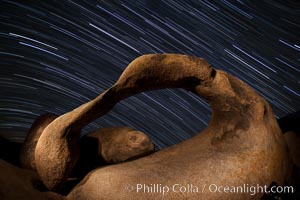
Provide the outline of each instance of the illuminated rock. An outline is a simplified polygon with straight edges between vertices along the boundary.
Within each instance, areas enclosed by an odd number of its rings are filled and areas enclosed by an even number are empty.
[[[58,116],[50,113],[49,113],[42,115],[37,118],[32,125],[27,135],[26,136],[24,143],[22,145],[20,153],[20,161],[21,165],[23,168],[35,170],[36,169],[35,162],[35,151],[36,145],[43,131],[43,130]]]
[[[107,128],[102,128],[83,137],[80,142],[80,158],[77,163],[72,174],[72,175],[76,177],[81,178],[89,172],[97,167],[106,165],[113,164],[135,159],[147,155],[154,152],[155,148],[149,137],[143,133],[135,130],[129,127],[111,127]]]
[[[136,59],[128,66],[115,84],[110,88],[93,100],[61,116],[51,123],[44,131],[39,141],[35,152],[37,171],[47,187],[54,190],[67,177],[77,160],[78,142],[81,128],[101,116],[105,115],[120,100],[144,91],[168,88],[182,88],[189,90],[202,97],[212,106],[212,116],[208,127],[199,134],[181,143],[164,149],[148,156],[133,161],[108,166],[97,169],[88,174],[82,182],[76,186],[68,196],[69,199],[133,199],[154,199],[161,198],[162,193],[150,193],[137,191],[137,184],[151,185],[155,183],[172,188],[174,184],[186,185],[191,184],[199,187],[200,192],[183,193],[174,191],[164,194],[165,199],[259,199],[263,193],[257,193],[252,196],[248,193],[230,193],[210,192],[207,188],[202,191],[204,185],[214,184],[220,186],[242,186],[246,183],[250,185],[269,185],[273,182],[282,185],[290,174],[291,166],[289,162],[286,143],[269,104],[248,86],[237,78],[222,71],[214,69],[203,59],[184,55],[168,54],[162,55],[157,54],[142,56]]]
[[[85,155],[82,156],[84,157],[94,153],[90,150],[95,148],[92,146],[95,145],[97,155],[98,159],[103,160],[108,163],[119,163],[133,158],[137,158],[150,153],[154,152],[154,145],[151,141],[149,137],[143,133],[135,130],[129,127],[112,127],[108,128],[101,128],[94,132],[89,134],[81,140],[81,151],[85,151]]]

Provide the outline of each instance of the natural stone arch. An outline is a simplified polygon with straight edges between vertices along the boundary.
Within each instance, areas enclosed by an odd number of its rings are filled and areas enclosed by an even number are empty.
[[[184,55],[168,54],[143,55],[129,64],[116,83],[110,88],[93,100],[59,117],[46,127],[36,147],[35,155],[37,171],[45,184],[49,189],[55,189],[67,178],[77,159],[78,143],[81,128],[110,111],[115,104],[125,98],[144,91],[167,88],[183,88],[194,92],[206,100],[212,106],[212,116],[208,127],[200,134],[180,144],[175,145],[152,155],[129,163],[111,166],[94,173],[97,178],[101,173],[104,177],[117,169],[122,171],[122,166],[124,170],[132,168],[137,173],[143,173],[144,178],[151,175],[134,167],[147,164],[145,170],[150,170],[158,176],[159,172],[153,167],[158,160],[165,159],[174,162],[173,156],[183,160],[182,167],[186,167],[186,162],[197,162],[199,167],[194,169],[196,174],[210,173],[222,167],[225,171],[232,170],[236,173],[241,172],[237,177],[229,182],[236,185],[247,176],[252,184],[256,182],[268,184],[275,180],[278,183],[282,184],[287,176],[289,166],[282,163],[287,160],[286,146],[269,104],[244,83],[238,79],[222,71],[214,69],[203,59]],[[200,160],[188,160],[188,153],[196,154],[197,148],[202,156],[196,158]],[[115,191],[112,187],[111,193],[120,198],[129,198],[128,194]],[[71,197],[87,194],[80,188],[71,193]],[[103,192],[104,196],[108,194],[103,191],[110,185],[105,185],[99,180],[99,190]],[[161,165],[169,168],[182,178],[177,169],[165,163]],[[139,180],[132,173],[127,181]],[[169,177],[170,174],[161,174],[161,177]],[[226,176],[222,173],[220,178],[225,180]],[[199,142],[200,147],[195,146],[195,141]],[[184,175],[194,175],[186,171]],[[262,164],[265,169],[258,169]],[[211,180],[206,174],[206,181]],[[86,187],[91,186],[88,180]],[[211,172],[207,167],[212,167]],[[181,198],[177,195],[173,198]],[[150,163],[152,168],[147,167]],[[230,172],[229,177],[234,175]],[[254,162],[261,162],[254,165]],[[228,162],[232,159],[232,164]],[[244,171],[239,171],[239,167]],[[253,177],[249,177],[252,172]],[[219,196],[214,194],[214,198]],[[79,195],[78,191],[83,192]]]

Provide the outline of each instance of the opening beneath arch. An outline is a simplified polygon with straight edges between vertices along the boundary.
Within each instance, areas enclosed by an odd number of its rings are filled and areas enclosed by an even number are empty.
[[[176,144],[189,138],[195,135],[207,126],[211,115],[211,110],[208,103],[203,99],[195,94],[186,90],[177,88],[175,89],[166,89],[143,92],[125,99],[120,102],[107,114],[94,121],[83,129],[82,135],[85,135],[97,129],[105,127],[123,126],[127,126],[143,132],[149,136],[155,145],[157,149],[161,149],[171,145]]]

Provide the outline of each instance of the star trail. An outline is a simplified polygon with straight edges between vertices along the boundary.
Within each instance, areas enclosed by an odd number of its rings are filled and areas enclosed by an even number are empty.
[[[49,112],[61,115],[92,99],[112,85],[130,62],[140,55],[152,53],[176,53],[192,55],[204,58],[216,68],[227,71],[246,82],[270,103],[277,118],[300,109],[300,4],[296,1],[280,1],[264,0],[260,1],[238,0],[220,0],[216,1],[202,0],[183,0],[91,1],[87,0],[51,1],[19,1],[1,0],[0,27],[0,135],[14,141],[22,142],[34,119],[40,115]],[[121,126],[129,126],[144,132],[151,137],[158,149],[180,142],[194,135],[207,126],[211,112],[208,104],[202,99],[192,93],[179,89],[169,89],[142,93],[129,98],[116,105],[111,112],[84,128],[82,135],[102,127]]]

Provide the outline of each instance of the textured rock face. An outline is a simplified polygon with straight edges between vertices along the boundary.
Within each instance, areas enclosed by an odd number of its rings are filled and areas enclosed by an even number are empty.
[[[42,115],[35,120],[30,129],[21,148],[20,155],[20,162],[22,167],[26,169],[29,169],[36,170],[35,161],[35,151],[36,145],[43,131],[43,130],[58,116],[50,113],[46,114]]]
[[[204,98],[212,107],[212,117],[208,127],[196,136],[188,140],[137,160],[105,167],[94,170],[68,195],[68,199],[153,199],[162,198],[162,194],[158,192],[149,193],[137,191],[137,184],[144,184],[149,187],[153,184],[160,184],[171,188],[175,184],[186,185],[193,184],[199,188],[199,192],[169,192],[164,194],[164,199],[258,199],[263,195],[259,193],[252,196],[248,193],[227,193],[211,192],[207,189],[202,191],[203,185],[215,184],[221,186],[242,186],[246,183],[251,186],[262,185],[269,185],[272,181],[280,185],[284,183],[289,176],[290,166],[286,143],[275,119],[269,104],[244,83],[238,79],[222,71],[213,69],[204,59],[181,55],[171,54],[157,55],[144,55],[134,60],[126,69],[114,85],[96,98],[72,111],[61,116],[47,126],[39,140],[35,151],[37,171],[47,187],[54,190],[67,176],[77,159],[78,141],[81,128],[92,121],[108,112],[118,101],[143,91],[167,88],[183,88],[191,91]]]
[[[0,199],[7,200],[16,200],[20,199],[25,200],[34,200],[38,199],[53,200],[62,200],[66,198],[62,196],[53,192],[41,191],[38,189],[43,189],[39,180],[37,174],[32,171],[27,170],[18,168],[0,159]]]
[[[148,136],[141,132],[133,129],[129,127],[112,127],[110,128],[102,128],[94,132],[89,134],[84,138],[82,140],[81,151],[84,151],[86,155],[82,155],[84,157],[94,153],[90,151],[96,149],[91,146],[94,145],[96,146],[97,155],[96,159],[104,160],[105,162],[113,164],[114,163],[119,163],[128,160],[132,158],[137,158],[150,153],[154,152],[155,147]]]
[[[83,137],[80,141],[80,158],[77,163],[73,170],[72,177],[76,177],[79,179],[83,178],[86,174],[97,167],[106,165],[110,164],[114,164],[130,160],[136,159],[154,152],[155,148],[149,137],[143,133],[135,130],[129,127],[112,127],[108,128],[102,128]]]

